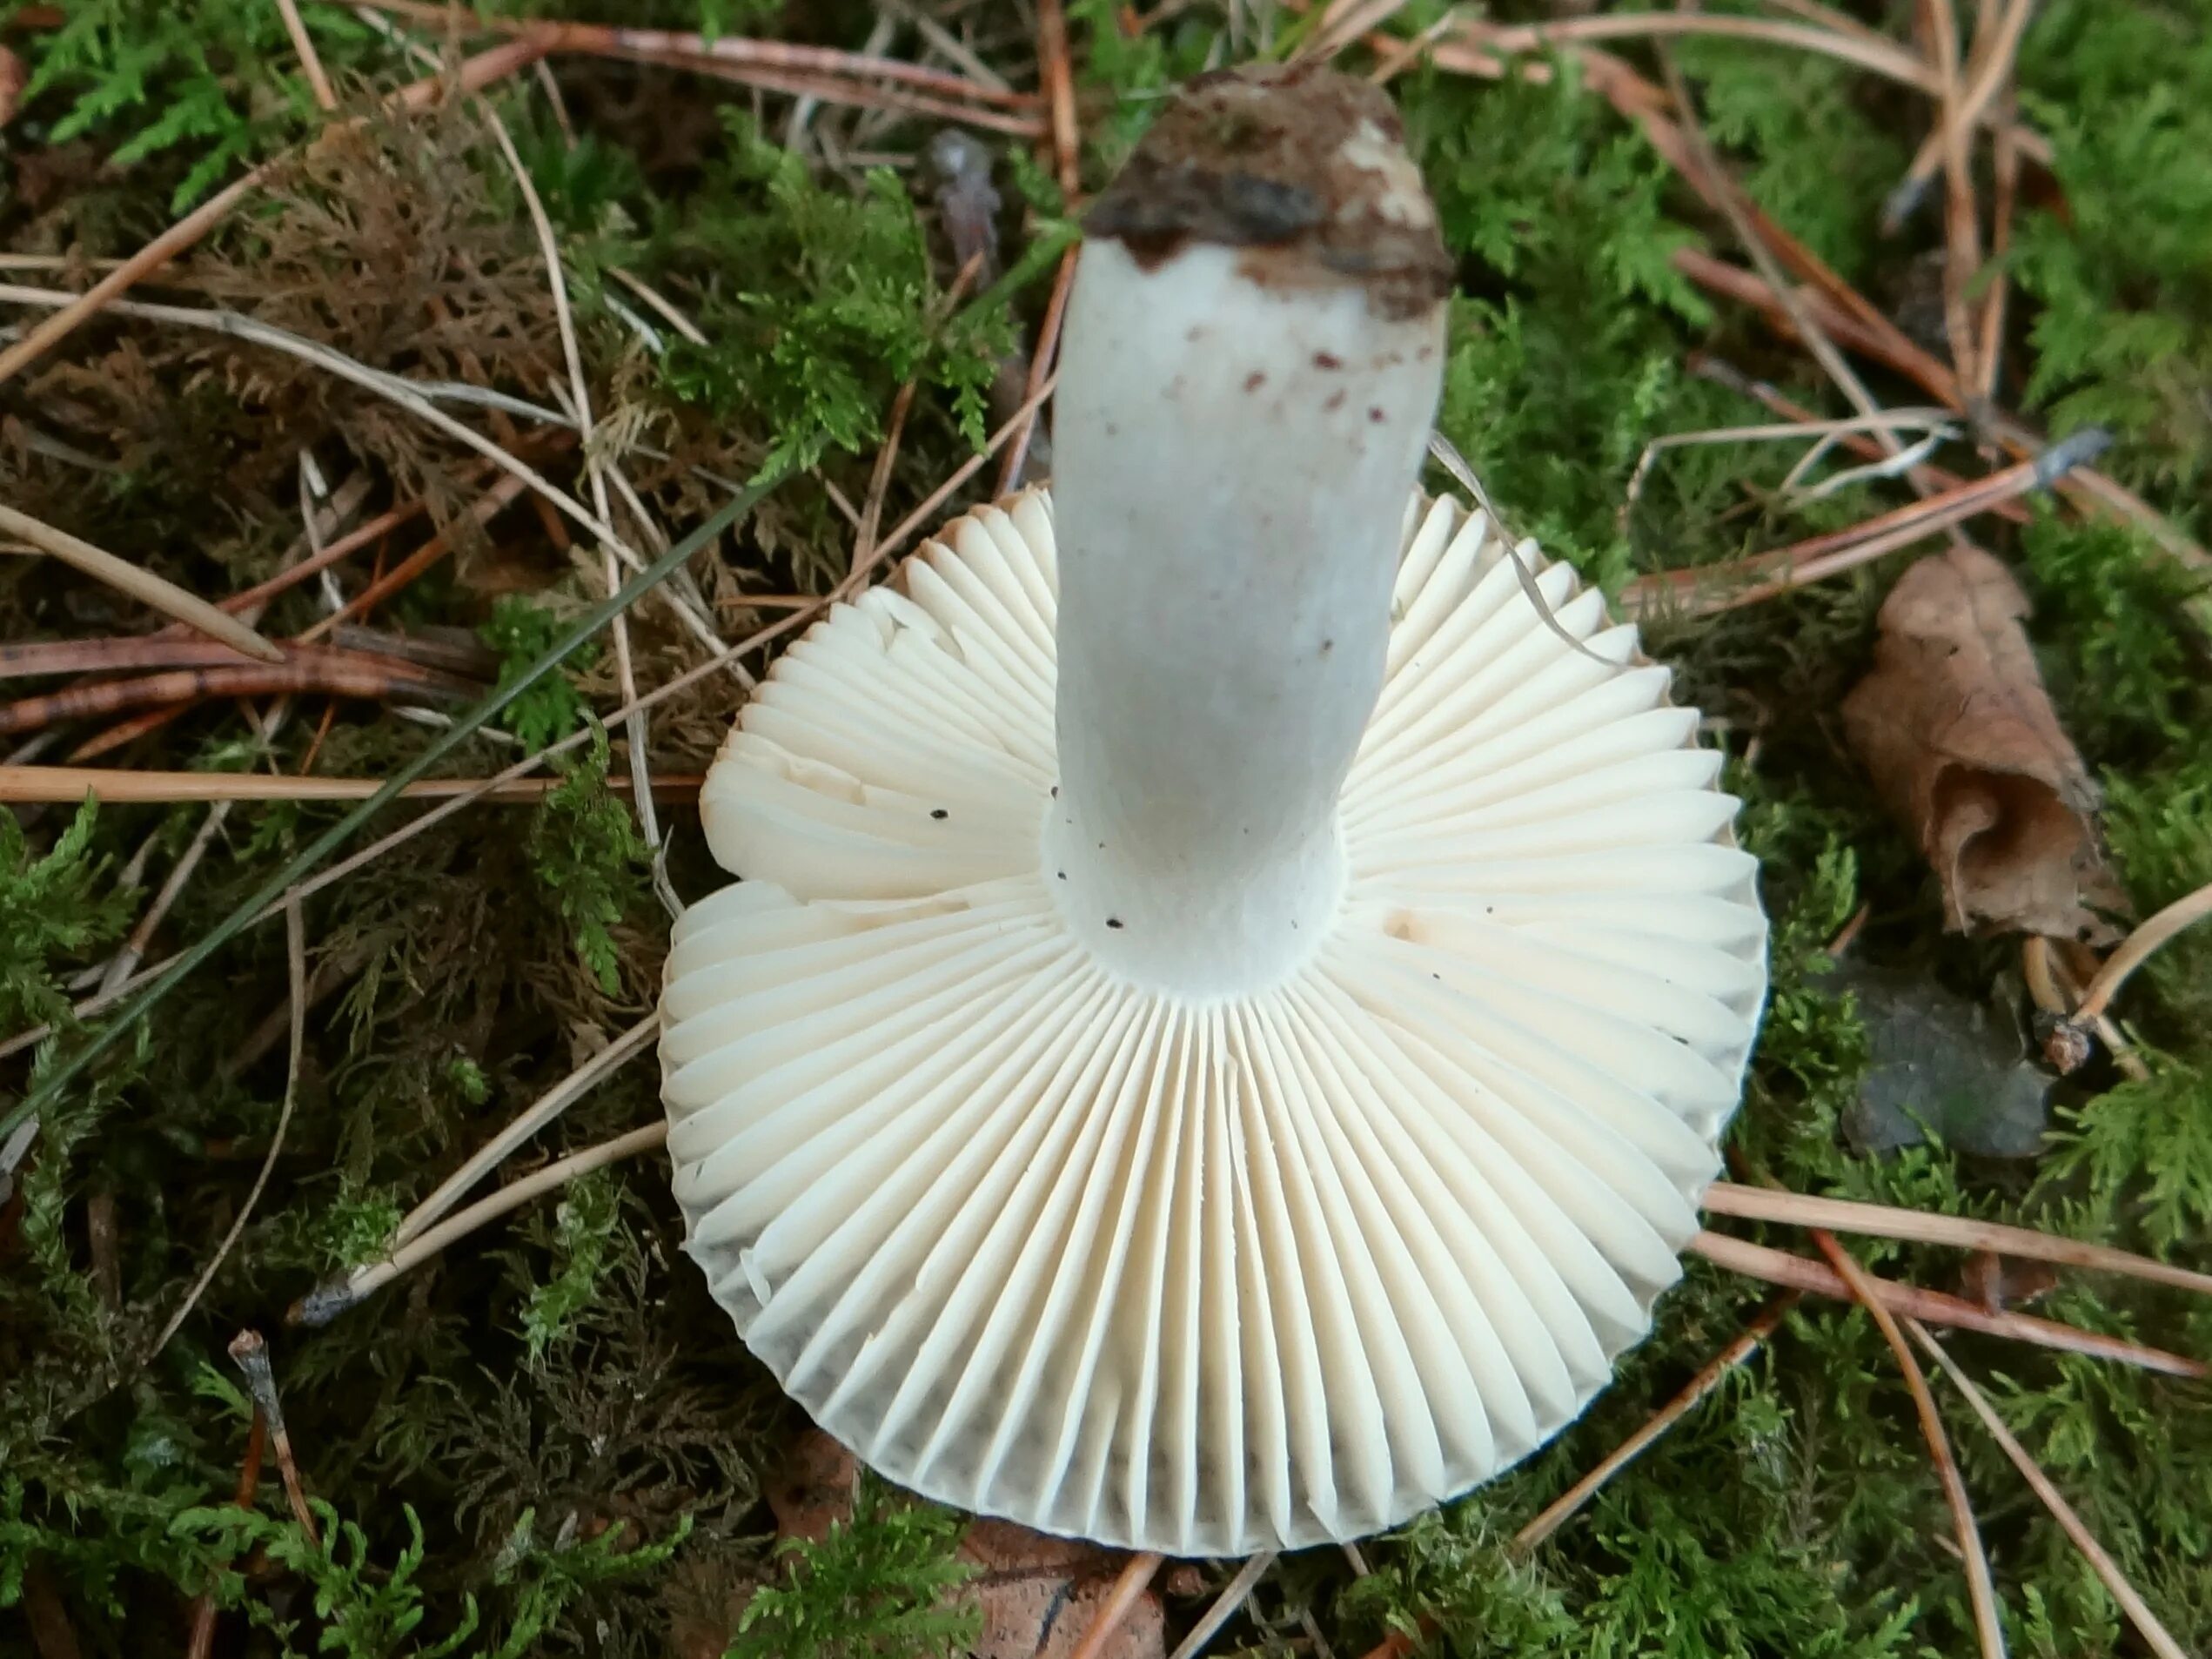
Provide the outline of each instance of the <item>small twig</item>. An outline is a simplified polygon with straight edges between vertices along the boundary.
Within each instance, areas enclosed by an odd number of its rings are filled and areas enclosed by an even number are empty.
[[[58,721],[210,699],[307,692],[375,700],[402,696],[455,698],[473,695],[481,688],[459,678],[390,661],[332,650],[293,654],[275,664],[176,670],[70,688],[0,705],[0,735],[33,730]]]
[[[190,1314],[239,1239],[267,1185],[282,1148],[296,1102],[303,1059],[307,991],[303,918],[296,897],[285,906],[288,978],[291,1003],[289,1058],[281,1107],[269,1146],[255,1179],[214,1254],[145,1353],[147,1362],[158,1356]],[[276,1431],[280,1464],[288,1464],[289,1450],[280,1416],[271,1411],[269,1419]],[[287,1491],[296,1488],[298,1475],[287,1468]],[[272,1378],[268,1387],[271,1401],[275,1396]],[[239,1358],[235,1342],[232,1355]],[[295,1500],[296,1511],[304,1508]]]
[[[956,123],[1019,138],[1034,138],[1042,128],[1039,118],[1033,114],[973,106],[896,85],[880,85],[830,76],[745,66],[686,51],[611,50],[605,56],[695,73],[755,89],[865,110],[897,112]]]
[[[251,1508],[258,1491],[266,1437],[266,1421],[257,1407],[252,1413],[239,1478],[234,1494],[233,1507],[242,1509]],[[211,1594],[203,1594],[193,1603],[191,1630],[186,1659],[211,1659],[217,1613]]]
[[[1146,1551],[1130,1555],[1090,1624],[1069,1656],[1069,1659],[1100,1659],[1119,1629],[1143,1595],[1164,1559],[1159,1553]]]
[[[1966,393],[1947,365],[1916,346],[1867,326],[1818,291],[1798,290],[1795,296],[1832,337],[1917,382],[1927,393],[1962,414],[1967,412]],[[2172,557],[2192,570],[2212,570],[2212,554],[2134,493],[2102,474],[2084,467],[2058,484],[2059,490],[2077,507],[2137,526]],[[1682,247],[1670,256],[1672,265],[1701,287],[1751,306],[1786,338],[1799,339],[1786,305],[1762,278],[1693,248]],[[2015,457],[2030,458],[2044,441],[2028,425],[1992,406],[1980,412],[1981,425]]]
[[[1777,550],[1725,564],[1657,573],[1633,580],[1622,591],[1623,608],[1633,615],[1675,606],[1702,615],[1766,601],[1880,557],[1985,512],[1992,506],[2049,487],[2109,444],[2109,437],[2099,429],[2088,427],[2037,458],[1837,532],[1824,534]],[[1704,599],[1687,603],[1690,594],[1705,587],[1717,589]],[[1764,578],[1742,588],[1727,586],[1748,578]]]
[[[1025,413],[1006,451],[999,476],[997,494],[1002,497],[1010,494],[1018,487],[1028,458],[1046,383],[1055,366],[1066,307],[1076,270],[1078,247],[1071,245],[1062,253],[1040,328],[1037,342],[1029,361],[1025,396]]]
[[[855,567],[837,586],[830,598],[842,599],[861,589],[874,569],[891,556],[1017,432],[1024,429],[1056,386],[1056,373],[1047,379],[1000,428],[981,453],[970,457],[878,542],[865,563]]]
[[[2148,1647],[2162,1659],[2189,1659],[2188,1655],[2136,1591],[2047,1475],[2006,1426],[1979,1388],[1928,1332],[1910,1320],[1907,1322],[1915,1340],[1934,1357],[2088,1564]]]
[[[2209,883],[2165,906],[2134,930],[2097,970],[2072,1018],[2086,1023],[2101,1017],[2126,980],[2159,949],[2189,926],[2212,915],[2212,883]]]
[[[1827,1198],[1722,1180],[1711,1183],[1699,1199],[1702,1209],[1731,1217],[1972,1250],[1990,1250],[2007,1256],[2116,1273],[2212,1296],[2212,1276],[2119,1249],[2009,1226],[1853,1200]]]
[[[1960,47],[1954,0],[1920,0],[1920,14],[1925,21],[1941,87],[1935,120],[1947,185],[1945,219],[1946,252],[1943,272],[1943,308],[1954,372],[1962,386],[1978,385],[1981,378],[1975,358],[1978,341],[1966,288],[1980,270],[1981,256],[1969,149],[1969,130],[1961,82]]]
[[[156,574],[5,504],[0,502],[0,533],[12,535],[111,588],[248,656],[271,662],[282,660],[277,647],[251,628],[215,606]]]
[[[2144,1345],[2016,1313],[1994,1313],[1967,1299],[1872,1278],[1868,1280],[1888,1309],[1934,1323],[1958,1327],[2058,1350],[2115,1360],[2168,1374],[2198,1380],[2212,1374],[2212,1368],[2202,1361]],[[1689,1248],[1724,1268],[1768,1282],[1840,1300],[1855,1300],[1852,1288],[1831,1268],[1819,1261],[1707,1231],[1695,1236]]]
[[[267,1434],[295,1520],[311,1543],[320,1548],[319,1534],[298,1470],[265,1340],[256,1330],[242,1330],[229,1346],[229,1353],[245,1377],[248,1392],[267,1427]]]
[[[1066,21],[1062,0],[1035,0],[1039,72],[1047,103],[1056,179],[1069,207],[1072,208],[1080,187],[1079,167],[1081,150]]]
[[[1658,1441],[1671,1427],[1717,1388],[1728,1374],[1756,1353],[1795,1306],[1800,1293],[1786,1288],[1770,1299],[1737,1336],[1703,1367],[1687,1385],[1616,1448],[1514,1535],[1510,1548],[1525,1552],[1546,1540],[1587,1503],[1605,1483]]]
[[[543,42],[548,52],[615,57],[667,55],[707,60],[727,66],[893,82],[1005,108],[1035,109],[1036,97],[969,79],[951,72],[889,57],[790,42],[577,22],[554,22],[486,16],[472,9],[405,0],[367,0],[374,10],[425,23],[479,33],[500,32]]]
[[[220,191],[95,283],[0,353],[0,384],[9,380],[121,295],[203,239],[230,212],[265,181],[282,162],[281,158],[257,166]],[[409,112],[422,110],[452,91],[475,91],[539,59],[547,48],[542,36],[534,30],[463,62],[450,77],[442,72],[409,85],[385,103],[386,112]]]
[[[1979,1646],[1984,1659],[2004,1659],[2005,1647],[2001,1618],[1987,1557],[1967,1490],[1926,1379],[1914,1357],[1896,1314],[1887,1306],[1870,1275],[1831,1233],[1815,1229],[1813,1239],[1881,1332],[1898,1360],[1948,1506],[1965,1568]]]
[[[1688,85],[1671,56],[1662,50],[1660,60],[1668,91],[1676,107],[1683,154],[1675,159],[1689,163],[1686,171],[1706,183],[1702,193],[1723,213],[1738,239],[1787,312],[1800,340],[1832,380],[1862,416],[1874,416],[1879,409],[1868,389],[1820,326],[1781,271],[1769,239],[1779,228],[1750,207],[1733,178],[1726,173],[1706,138]],[[1886,426],[1873,428],[1876,441],[1892,456],[1902,453],[1903,443]],[[1656,117],[1646,116],[1642,122],[1648,132],[1658,124]],[[1954,525],[1946,526],[1954,541],[1961,539]],[[1819,272],[1840,285],[1823,264]]]
[[[2009,285],[2008,259],[2010,252],[2021,169],[2019,149],[2008,129],[2000,128],[1993,142],[1993,178],[1994,195],[1989,279],[1980,320],[1981,333],[1976,359],[1980,379],[1973,388],[1974,404],[1984,407],[1994,401],[2001,377]],[[2016,100],[2008,90],[1999,107],[2008,115]]]
[[[533,181],[496,109],[486,100],[481,112],[516,183],[534,227],[545,264],[569,381],[569,391],[593,507],[601,521],[611,524],[613,517],[604,465],[593,448],[594,427],[588,381],[573,318],[558,238]],[[633,805],[647,855],[658,852],[662,836],[654,809],[649,769],[647,715],[640,709],[625,723],[628,767],[633,784]],[[627,615],[617,612],[610,627],[619,688],[626,702],[636,702],[637,687]],[[607,594],[613,595],[622,584],[621,561],[611,541],[600,542],[602,582]],[[674,600],[673,591],[663,589],[664,596]]]
[[[1887,40],[1795,24],[1715,13],[1682,12],[1620,12],[1517,26],[1471,28],[1471,40],[1489,50],[1508,56],[1570,44],[1612,40],[1650,40],[1670,36],[1702,36],[1739,39],[1800,50],[1850,64],[1933,97],[1942,93],[1941,76],[1914,54]],[[2049,160],[2050,144],[2040,135],[2028,135],[2028,152],[2039,161]]]
[[[124,944],[106,965],[97,984],[103,991],[113,990],[129,977],[142,961],[161,924],[190,882],[228,816],[231,803],[218,802],[204,815],[201,825]]]
[[[1199,1659],[1210,1640],[1237,1613],[1262,1577],[1273,1567],[1277,1558],[1276,1551],[1264,1551],[1248,1558],[1174,1650],[1169,1659]]]
[[[661,1145],[667,1138],[666,1121],[655,1123],[564,1158],[501,1189],[423,1232],[381,1262],[358,1272],[345,1281],[318,1289],[295,1304],[286,1315],[287,1324],[318,1327],[330,1321],[452,1243],[499,1217],[581,1175]]]
[[[325,113],[335,112],[339,101],[294,0],[275,0],[292,45],[318,107]]]
[[[459,1199],[522,1145],[651,1044],[660,1030],[658,1013],[647,1016],[533,1103],[475,1152],[403,1219],[389,1241],[393,1248],[404,1246],[444,1218]]]
[[[886,420],[884,435],[872,467],[868,494],[860,517],[848,568],[857,569],[869,563],[903,433],[919,386],[918,379],[909,379],[897,389]],[[986,255],[980,250],[964,261],[944,298],[942,309],[949,312],[980,271]]]
[[[2008,0],[1994,38],[1987,43],[1977,37],[1967,83],[1916,152],[1904,177],[1885,201],[1880,225],[1885,235],[1895,235],[1913,212],[1937,171],[1947,165],[1947,149],[1954,131],[1962,137],[1983,119],[2001,86],[2009,78],[2034,0]],[[2017,130],[2009,108],[2003,108],[1990,123],[1997,145],[2011,150],[2018,158]]]
[[[1733,392],[1790,420],[1801,423],[1817,423],[1823,417],[1792,400],[1771,384],[1751,376],[1724,360],[1700,351],[1689,353],[1685,364],[1692,373]],[[1873,439],[1855,433],[1839,434],[1837,444],[1868,461],[1877,461],[1886,453]],[[1920,469],[1923,475],[1941,490],[1957,489],[1972,480],[1939,466],[1926,463]],[[1994,515],[2019,525],[2032,521],[2033,514],[2016,502],[2000,502],[1989,509]]]
[[[523,493],[528,482],[510,474],[498,478],[466,513],[436,530],[421,546],[361,590],[342,607],[304,630],[298,638],[305,642],[337,632],[352,619],[363,615],[413,582],[451,551],[467,525],[485,527]]]
[[[1646,444],[1624,493],[1622,514],[1624,521],[1637,502],[1660,454],[1675,448],[1731,443],[1813,440],[1803,458],[1794,465],[1782,487],[1785,493],[1793,490],[1799,479],[1840,440],[1885,427],[1894,430],[1917,431],[1947,438],[1955,434],[1947,412],[1936,409],[1893,409],[1835,420],[1810,419],[1788,423],[1731,427],[1664,434]]]
[[[226,645],[192,635],[165,637],[159,634],[112,636],[91,639],[0,644],[0,680],[39,678],[65,675],[124,674],[157,669],[243,666],[242,655]],[[278,645],[279,658],[289,655]]]
[[[0,804],[76,804],[90,796],[112,804],[169,804],[237,802],[345,803],[367,799],[384,783],[382,779],[30,765],[0,765]],[[409,784],[399,794],[400,800],[481,801],[499,804],[533,804],[561,784],[560,779],[533,779],[503,774],[496,778],[430,778]],[[662,775],[653,781],[657,801],[680,805],[696,800],[703,774]],[[620,794],[634,787],[627,778],[610,776],[607,786]],[[0,1044],[0,1058],[10,1051]]]
[[[663,318],[680,335],[694,345],[704,346],[709,344],[708,339],[693,320],[660,293],[630,272],[616,266],[607,266],[606,272],[630,290]]]

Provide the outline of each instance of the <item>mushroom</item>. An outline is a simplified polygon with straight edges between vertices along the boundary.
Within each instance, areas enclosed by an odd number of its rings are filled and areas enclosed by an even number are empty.
[[[667,968],[661,1051],[674,1182],[692,1253],[750,1347],[820,1424],[888,1478],[942,1501],[1055,1533],[1176,1555],[1234,1555],[1376,1532],[1497,1474],[1578,1415],[1674,1280],[1731,1115],[1765,990],[1765,923],[1713,752],[1599,594],[1476,511],[1416,493],[1440,381],[1449,272],[1431,207],[1384,96],[1328,71],[1209,74],[1183,90],[1092,211],[1066,323],[1052,485],[971,513],[788,650],[742,712],[702,789],[702,823],[715,858],[741,877],[680,917]]]

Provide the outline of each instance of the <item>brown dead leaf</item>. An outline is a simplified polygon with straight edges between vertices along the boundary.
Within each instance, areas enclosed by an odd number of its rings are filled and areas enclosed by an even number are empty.
[[[1126,1558],[1122,1553],[1036,1533],[1005,1521],[981,1519],[969,1523],[959,1553],[978,1570],[968,1587],[982,1611],[982,1634],[969,1651],[973,1659],[1068,1659],[1094,1622]],[[859,1469],[853,1454],[826,1433],[811,1428],[799,1440],[766,1494],[780,1536],[820,1542],[833,1521],[850,1520]],[[1099,1659],[1161,1659],[1166,1649],[1163,1602],[1149,1589],[1102,1649]],[[727,1637],[696,1629],[678,1639],[683,1651],[718,1655]],[[732,1598],[725,1629],[734,1627],[743,1598]]]
[[[2021,625],[2030,606],[2005,566],[1985,552],[1963,547],[1922,558],[1899,580],[1882,608],[1873,667],[1844,702],[1846,734],[1889,808],[1913,830],[1941,883],[1949,927],[1962,932],[2020,931],[2104,944],[2117,936],[2102,912],[2118,912],[2125,903],[2104,858],[2095,821],[2101,802],[2095,785],[2051,706]]]

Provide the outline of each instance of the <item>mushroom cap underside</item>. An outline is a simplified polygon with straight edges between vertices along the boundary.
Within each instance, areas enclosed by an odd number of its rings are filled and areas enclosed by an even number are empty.
[[[1038,836],[1054,782],[1055,565],[1049,497],[1036,490],[969,515],[788,650],[746,709],[704,786],[701,813],[717,859],[746,877],[692,907],[678,923],[663,994],[663,1089],[687,1246],[751,1347],[818,1421],[890,1479],[937,1499],[1045,1530],[1175,1555],[1231,1555],[1367,1535],[1487,1480],[1557,1434],[1590,1402],[1675,1277],[1732,1112],[1765,991],[1765,923],[1713,753],[1597,593],[1450,500],[1412,503],[1396,595],[1386,682],[1341,799],[1347,880],[1335,928],[1279,986],[1201,1004],[1144,991],[1103,971],[1061,918]]]

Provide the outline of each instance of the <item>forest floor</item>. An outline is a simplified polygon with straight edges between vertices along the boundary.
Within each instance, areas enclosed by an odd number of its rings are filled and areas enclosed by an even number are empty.
[[[1961,1223],[2004,1223],[2212,1272],[2212,927],[2186,928],[2212,880],[2212,4],[2045,0],[1447,7],[1438,0],[488,0],[470,10],[396,0],[74,0],[0,10],[0,1653],[845,1654],[1164,1652],[1220,1610],[1209,1653],[1908,1656],[2061,1655],[2212,1652],[2212,1301],[2176,1273],[2084,1270]],[[1075,219],[1175,81],[1220,62],[1321,56],[1391,83],[1460,272],[1441,427],[1506,519],[1633,609],[1729,760],[1775,928],[1772,1001],[1706,1243],[1612,1387],[1571,1433],[1474,1496],[1355,1551],[1172,1566],[1109,1630],[1114,1561],[962,1538],[962,1521],[864,1485],[834,1535],[790,1509],[788,1463],[804,1426],[704,1292],[648,1135],[660,1116],[649,1033],[672,903],[718,886],[692,802],[736,708],[781,643],[959,508],[1049,469],[1039,425]],[[549,1091],[573,1100],[455,1202],[432,1192]],[[1853,1300],[1860,1272],[1902,1286],[1948,1363]],[[1970,1385],[2104,1553],[2085,1553],[1974,1409]],[[1894,1237],[1818,1235],[1806,1198],[1865,1200]],[[1914,627],[1962,665],[1933,687],[1896,661]],[[1695,1399],[1632,1464],[1606,1459],[1687,1387]],[[1935,604],[1882,609],[1908,567]],[[1980,1550],[1996,1609],[1978,1621],[1967,1559]]]

